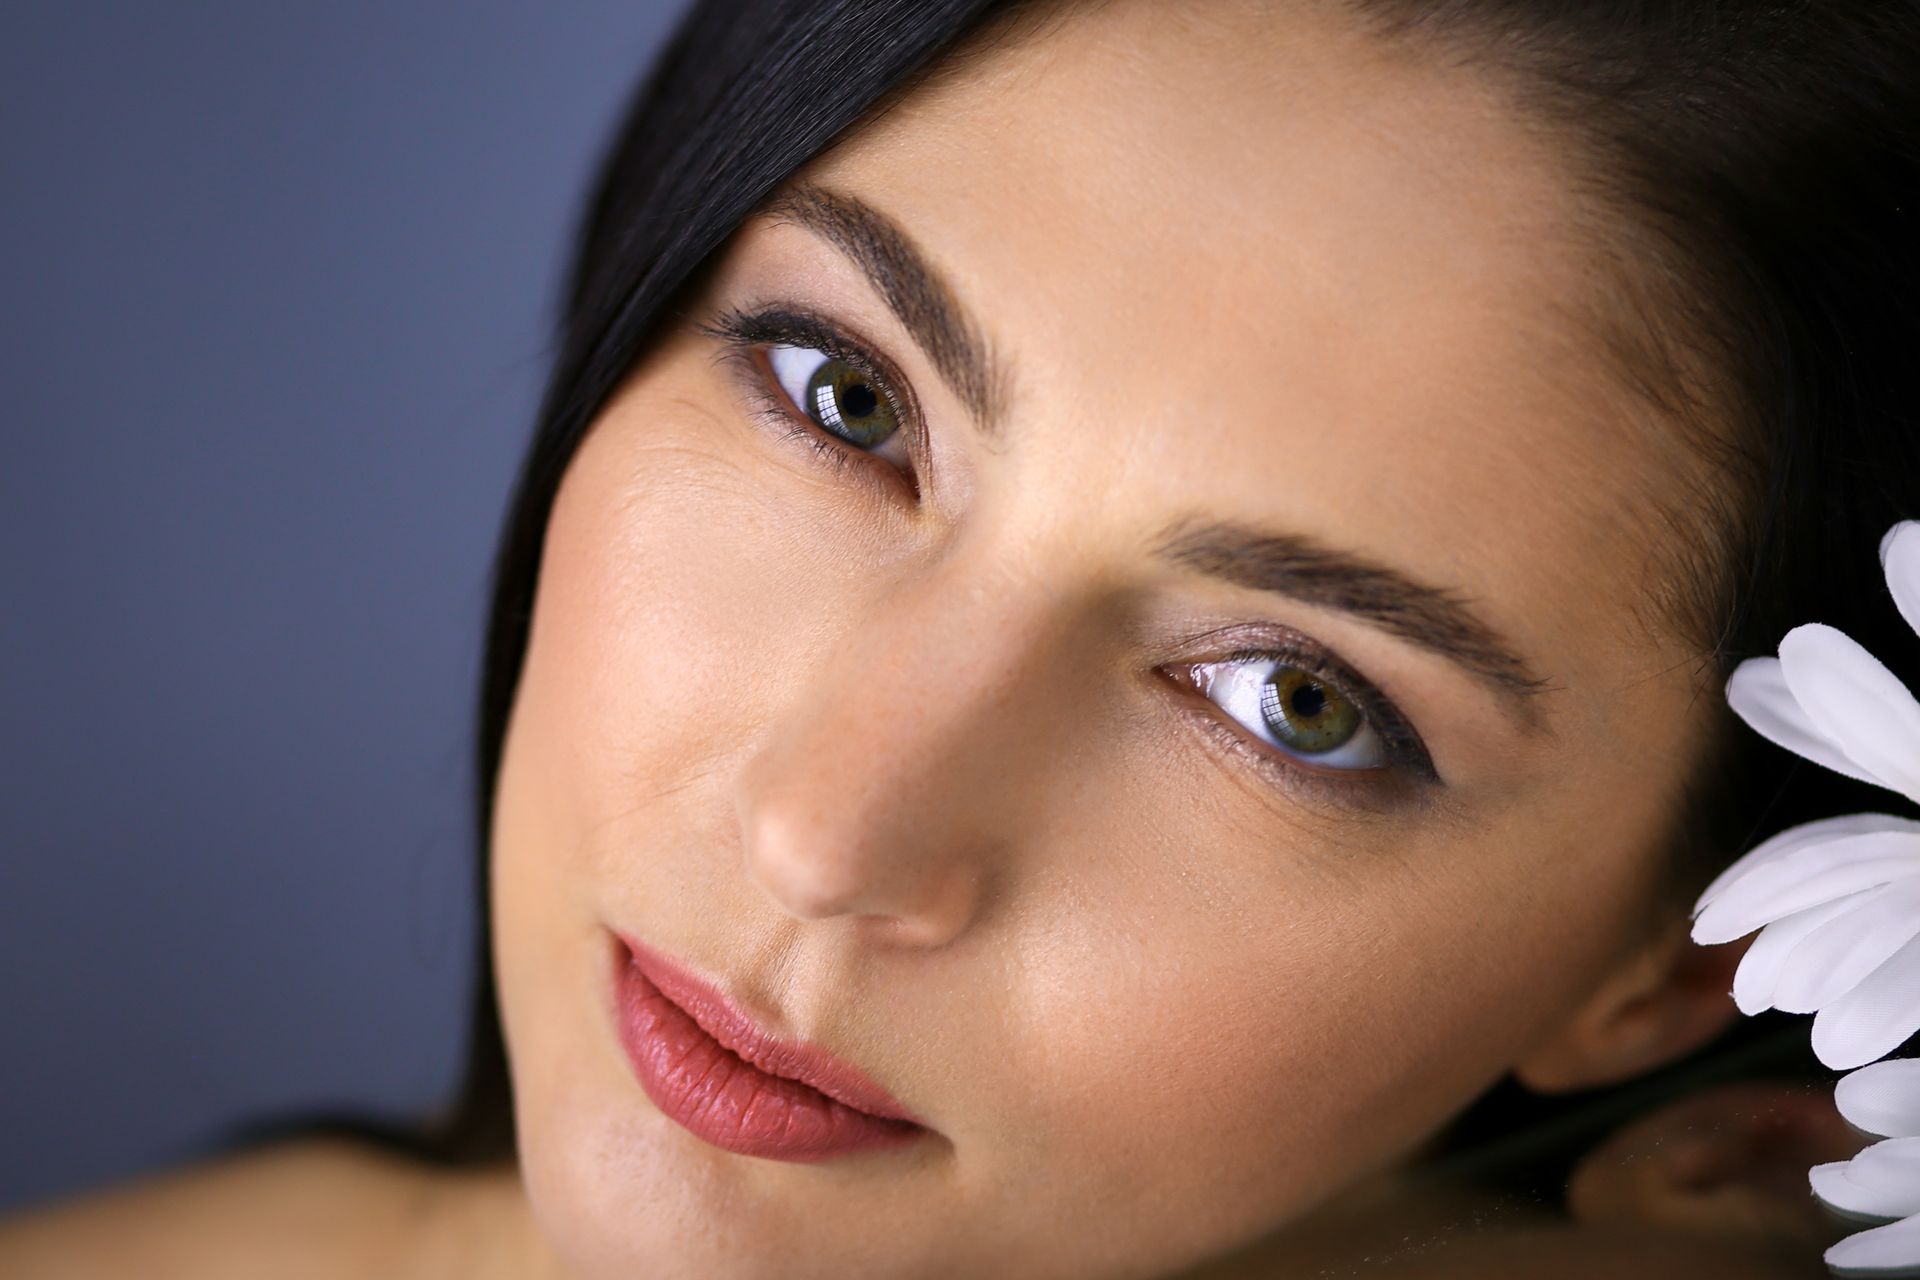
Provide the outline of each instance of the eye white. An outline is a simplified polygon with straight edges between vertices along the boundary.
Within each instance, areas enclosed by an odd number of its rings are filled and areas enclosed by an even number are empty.
[[[1193,671],[1199,690],[1257,738],[1288,756],[1323,767],[1354,770],[1384,768],[1389,762],[1384,742],[1372,724],[1363,717],[1361,726],[1348,741],[1324,753],[1306,753],[1280,742],[1269,727],[1261,708],[1262,691],[1276,670],[1287,664],[1271,659],[1194,664]]]
[[[815,374],[833,358],[819,350],[789,345],[773,345],[768,350],[768,361],[777,382],[793,403],[804,412],[831,427],[839,425],[841,419],[829,385],[821,385],[810,404],[808,390]]]

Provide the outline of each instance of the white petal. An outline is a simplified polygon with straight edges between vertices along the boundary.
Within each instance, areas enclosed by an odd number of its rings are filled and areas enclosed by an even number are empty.
[[[1899,1213],[1880,1211],[1876,1197],[1854,1186],[1846,1177],[1847,1160],[1813,1165],[1808,1173],[1810,1187],[1814,1195],[1830,1208],[1842,1214],[1872,1219],[1889,1219],[1907,1216]]]
[[[1867,1133],[1891,1137],[1920,1137],[1920,1059],[1904,1058],[1884,1061],[1857,1070],[1840,1079],[1835,1091],[1835,1103],[1842,1116],[1852,1125]]]
[[[1920,633],[1920,521],[1909,520],[1896,523],[1883,538],[1879,548],[1889,590],[1903,618],[1916,633]]]
[[[1785,916],[1855,892],[1920,874],[1920,835],[1909,829],[1862,833],[1804,846],[1759,866],[1724,890],[1700,915],[1692,927],[1692,939],[1703,946],[1731,941]]]
[[[1800,942],[1826,922],[1857,907],[1870,896],[1882,893],[1885,889],[1870,889],[1784,917],[1766,926],[1742,957],[1734,978],[1733,997],[1741,1013],[1752,1016],[1773,1006],[1775,989],[1783,966]]]
[[[1889,1277],[1912,1273],[1911,1269],[1920,1268],[1920,1215],[1858,1233],[1843,1240],[1826,1251],[1823,1259],[1837,1277]]]
[[[1801,707],[1786,682],[1778,658],[1751,658],[1742,662],[1729,679],[1724,693],[1730,708],[1752,728],[1772,742],[1822,766],[1874,785],[1886,785],[1853,761],[1814,724]]]
[[[1841,631],[1817,622],[1794,627],[1782,640],[1779,649],[1782,674],[1799,707],[1821,736],[1841,749],[1847,758],[1883,784],[1920,801],[1920,703],[1874,656]]]
[[[1774,1006],[1790,1013],[1812,1013],[1853,988],[1916,935],[1920,935],[1920,875],[1887,886],[1842,919],[1817,927],[1791,954],[1774,989]]]
[[[1760,866],[1808,845],[1838,837],[1874,831],[1909,831],[1920,835],[1920,821],[1879,813],[1856,813],[1804,823],[1782,830],[1749,851],[1719,875],[1699,896],[1693,911],[1696,917],[1731,884]]]
[[[1858,1153],[1852,1160],[1820,1165],[1808,1171],[1813,1191],[1823,1202],[1842,1212],[1871,1218],[1894,1219],[1920,1213],[1920,1138],[1898,1138],[1875,1144]]]
[[[1849,992],[1821,1009],[1814,1019],[1811,1045],[1821,1062],[1831,1068],[1846,1069],[1860,1066],[1891,1053],[1920,1029],[1920,938],[1909,942]]]

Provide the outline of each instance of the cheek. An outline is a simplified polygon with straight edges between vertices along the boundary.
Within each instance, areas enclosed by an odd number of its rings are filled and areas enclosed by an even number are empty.
[[[724,830],[664,825],[663,814],[685,811],[688,785],[731,776],[788,670],[786,646],[804,638],[807,616],[832,605],[835,588],[795,525],[797,511],[774,500],[768,460],[721,410],[706,362],[680,358],[671,344],[608,407],[572,457],[552,507],[542,551],[535,605],[498,783],[492,868],[503,1001],[510,1001],[517,976],[531,989],[580,984],[606,921],[631,921],[633,901],[702,898],[719,910],[739,886],[727,884],[718,859],[688,859],[688,846],[724,841]],[[707,783],[702,822],[725,823],[725,787]],[[561,1016],[541,998],[530,1013],[561,1033]],[[706,886],[685,882],[689,872],[712,879]],[[539,941],[515,946],[519,934]]]
[[[1289,869],[1249,882],[1257,835],[1219,816],[1222,779],[1195,774],[1186,790],[1207,800],[1180,808],[1165,776],[1097,755],[1070,788],[1062,765],[1048,804],[1021,843],[1048,852],[991,939],[991,955],[947,987],[901,980],[893,1007],[905,1025],[944,1027],[936,1083],[1012,1198],[982,1193],[1004,1226],[1045,1241],[1072,1204],[1124,1205],[1101,1234],[1118,1258],[1210,1244],[1293,1215],[1416,1142],[1497,1078],[1547,1016],[1576,990],[1582,961],[1560,925],[1584,885],[1538,873],[1568,860],[1513,836],[1450,848],[1431,836],[1391,851],[1355,845],[1330,872],[1325,837],[1304,826],[1264,856]],[[628,1097],[633,1085],[605,1038],[590,965],[601,920],[700,918],[683,936],[704,941],[714,920],[764,919],[768,906],[737,866],[729,784],[800,675],[816,668],[860,601],[888,532],[852,518],[844,482],[817,478],[713,405],[712,381],[668,366],[633,381],[575,453],[549,519],[534,619],[500,781],[494,857],[497,956],[531,1186],[549,1188],[553,1215],[617,1222],[619,1206],[577,1208],[633,1170],[664,1171],[648,1194],[685,1209],[692,1232],[704,1194],[673,1159],[647,1155],[657,1131],[587,1115],[573,1100]],[[588,1160],[615,1132],[632,1144]]]
[[[1465,866],[1476,851],[1435,842],[1394,852],[1357,850],[1333,873],[1304,832],[1268,852],[1285,870],[1264,884],[1240,882],[1238,907],[1221,908],[1237,887],[1168,864],[1172,839],[1121,857],[1145,821],[1137,811],[1103,831],[1083,826],[1057,847],[1094,844],[1113,852],[1115,866],[1160,864],[1166,878],[1109,879],[1077,896],[1063,885],[1035,895],[1052,906],[1024,923],[1016,945],[1030,958],[1019,997],[1000,1027],[1007,1077],[1022,1083],[995,1096],[995,1142],[1015,1164],[1010,1186],[1077,1177],[1076,1200],[1147,1206],[1114,1228],[1118,1240],[1135,1228],[1167,1247],[1183,1236],[1195,1250],[1274,1226],[1408,1152],[1494,1082],[1553,1018],[1581,980],[1583,958],[1532,914],[1571,897],[1575,882],[1534,883],[1532,904],[1510,895],[1483,896],[1468,877],[1413,870]]]
[[[641,372],[599,419],[570,462],[548,520],[534,613],[496,790],[491,866],[495,968],[512,1072],[524,1178],[544,1228],[583,1276],[679,1273],[688,1243],[712,1233],[712,1206],[726,1198],[711,1167],[685,1159],[685,1139],[635,1102],[633,1079],[612,1035],[602,967],[607,922],[651,918],[632,904],[691,902],[723,919],[738,906],[739,876],[712,848],[725,848],[723,803],[694,821],[682,789],[704,776],[730,777],[785,674],[787,652],[769,638],[802,642],[808,617],[833,606],[838,589],[820,539],[805,536],[810,486],[709,405],[718,390],[701,376],[675,376],[670,346],[659,373]]]
[[[814,629],[844,612],[851,571],[834,549],[848,544],[845,493],[835,494],[729,411],[702,360],[697,373],[638,379],[606,412],[574,456],[555,502],[543,556],[538,600],[519,697],[528,720],[588,822],[631,811],[646,798],[717,769],[752,747],[747,735],[790,684]]]

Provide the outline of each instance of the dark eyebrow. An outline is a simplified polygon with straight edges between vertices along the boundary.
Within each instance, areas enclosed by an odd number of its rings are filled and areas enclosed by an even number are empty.
[[[855,197],[800,183],[777,194],[763,212],[772,219],[799,224],[831,243],[860,269],[978,423],[983,435],[993,439],[998,433],[1004,399],[1004,370],[998,367],[979,328],[956,299],[953,291],[895,222]]]
[[[1155,554],[1181,566],[1246,588],[1275,592],[1308,603],[1348,613],[1377,628],[1453,662],[1496,691],[1521,725],[1532,732],[1543,727],[1532,697],[1555,686],[1535,675],[1500,635],[1477,616],[1465,600],[1453,592],[1421,583],[1392,569],[1322,545],[1304,536],[1267,533],[1221,522],[1198,523],[1188,520],[1170,524],[1154,547]]]
[[[1531,697],[1554,686],[1531,673],[1526,663],[1454,593],[1418,582],[1383,566],[1325,547],[1302,536],[1264,533],[1231,524],[1178,522],[1163,532],[1155,553],[1182,566],[1249,588],[1273,592],[1343,612],[1451,661],[1494,689],[1525,729],[1543,727]],[[795,184],[776,195],[764,209],[765,216],[806,227],[847,256],[862,272],[991,440],[999,435],[1006,373],[948,284],[894,221],[854,196],[809,184]]]

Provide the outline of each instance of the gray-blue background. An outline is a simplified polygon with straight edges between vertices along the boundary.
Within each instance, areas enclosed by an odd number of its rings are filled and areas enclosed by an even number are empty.
[[[468,982],[469,747],[487,559],[538,392],[562,253],[592,163],[625,97],[681,6],[678,0],[259,3],[16,3],[0,8],[0,883],[0,1209],[92,1186],[165,1164],[232,1121],[268,1109],[343,1102],[408,1115],[445,1101],[457,1072]]]

